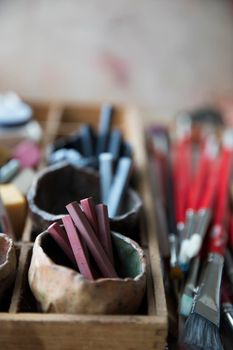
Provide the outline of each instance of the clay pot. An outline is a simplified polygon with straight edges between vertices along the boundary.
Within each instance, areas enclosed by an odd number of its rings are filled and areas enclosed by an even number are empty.
[[[14,246],[13,241],[8,235],[0,233],[0,302],[3,297],[5,293],[11,286],[14,281],[15,278],[17,262],[15,250]]]
[[[79,273],[71,268],[63,253],[49,234],[46,231],[38,235],[34,244],[31,263],[28,274],[29,280],[29,284],[34,295],[44,312],[57,313],[84,314],[131,314],[136,312],[140,305],[145,292],[146,284],[146,265],[143,250],[132,240],[122,235],[112,232],[112,237],[115,265],[119,278],[100,278],[93,281],[87,280]]]
[[[65,163],[60,163],[55,165],[47,167],[38,174],[28,193],[28,202],[34,225],[37,230],[45,230],[53,221],[60,221],[62,216],[67,213],[65,206],[72,201],[79,201],[84,198],[89,197],[93,197],[96,203],[100,203],[100,190],[98,173],[88,168],[81,168]],[[118,216],[110,220],[110,225],[112,230],[122,233],[126,233],[126,236],[133,237],[133,233],[138,231],[137,228],[139,221],[141,211],[142,203],[137,193],[133,190],[129,189],[126,194],[122,211]]]

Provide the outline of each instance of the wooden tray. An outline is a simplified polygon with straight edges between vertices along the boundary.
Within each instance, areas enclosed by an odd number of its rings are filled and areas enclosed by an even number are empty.
[[[133,145],[135,163],[138,179],[138,189],[144,204],[144,213],[140,233],[140,243],[145,250],[148,260],[147,292],[142,306],[137,315],[113,316],[107,316],[55,314],[46,314],[37,312],[36,302],[30,291],[27,280],[27,274],[31,256],[32,246],[32,225],[29,217],[27,220],[21,241],[16,244],[19,258],[17,277],[13,288],[5,303],[0,310],[0,348],[5,350],[22,349],[62,350],[75,348],[81,350],[93,349],[98,350],[108,349],[135,350],[164,349],[167,332],[167,314],[156,234],[153,204],[149,182],[147,164],[147,159],[144,142],[144,132],[138,112],[133,108],[116,108],[115,125],[123,131],[125,137]],[[58,137],[67,135],[77,129],[81,123],[89,123],[95,126],[98,124],[100,108],[94,105],[67,105],[59,103],[43,103],[28,101],[34,110],[35,117],[40,123],[44,129],[43,148]]]

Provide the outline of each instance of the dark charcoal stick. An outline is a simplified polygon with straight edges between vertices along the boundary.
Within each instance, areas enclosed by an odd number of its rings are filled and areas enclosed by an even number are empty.
[[[96,154],[97,156],[101,153],[106,151],[107,147],[108,140],[109,138],[109,134],[111,126],[113,114],[114,111],[112,106],[110,105],[103,105],[102,110],[101,108],[101,113],[99,129],[99,133],[97,141],[97,145]]]
[[[80,128],[81,145],[82,153],[84,157],[90,157],[94,156],[94,140],[92,128],[88,125],[82,125]]]

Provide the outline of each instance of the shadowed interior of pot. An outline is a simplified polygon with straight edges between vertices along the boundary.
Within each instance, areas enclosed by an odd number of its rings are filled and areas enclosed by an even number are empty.
[[[66,210],[65,206],[69,203],[73,201],[78,201],[83,198],[87,197],[92,196],[96,202],[99,202],[99,193],[98,189],[99,185],[97,176],[88,172],[76,169],[71,166],[67,166],[51,171],[49,171],[41,177],[37,184],[35,202],[38,208],[55,215],[66,214]]]
[[[65,206],[72,201],[79,201],[84,198],[93,197],[96,203],[100,203],[100,194],[99,177],[91,171],[84,170],[80,168],[76,168],[70,165],[69,165],[50,171],[46,172],[39,180],[36,186],[36,195],[34,201],[38,208],[51,214],[57,215],[66,214]],[[130,211],[135,207],[135,195],[127,194],[122,202],[122,206],[120,215]]]
[[[139,275],[142,271],[142,267],[140,257],[136,249],[128,242],[116,235],[112,235],[112,240],[114,256],[115,266],[117,273],[120,278],[125,278],[129,277],[134,278]],[[51,259],[52,259],[55,264],[65,266],[74,269],[76,269],[69,260],[61,249],[50,235],[47,234],[42,237],[41,242],[41,246],[46,255]],[[93,259],[91,259],[91,263],[97,271],[96,265],[94,263]],[[98,279],[98,271],[96,276]]]
[[[10,241],[7,240],[1,236],[0,237],[0,265],[2,265],[5,261],[7,257],[7,253],[9,249],[10,245]]]
[[[10,306],[12,295],[14,287],[15,281],[14,281],[7,291],[6,291],[0,300],[0,312],[4,312],[8,311],[8,310]],[[18,246],[16,246],[15,249],[17,261],[17,266],[18,268],[18,263],[20,252],[20,250]],[[6,245],[5,244],[7,251],[10,243],[5,241]],[[1,249],[3,239],[1,240],[0,241],[0,251]],[[1,253],[0,255],[1,257]],[[3,284],[3,281],[2,282]]]

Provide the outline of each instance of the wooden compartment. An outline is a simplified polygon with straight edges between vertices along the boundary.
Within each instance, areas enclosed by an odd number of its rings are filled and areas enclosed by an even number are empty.
[[[27,274],[32,252],[32,223],[28,217],[20,244],[20,251],[18,272],[8,310],[0,311],[0,348],[12,350],[17,349],[51,349],[62,350],[76,348],[80,350],[92,349],[99,350],[108,349],[137,350],[164,349],[167,332],[167,314],[156,233],[155,218],[147,168],[148,164],[144,142],[144,132],[140,117],[136,109],[127,107],[116,107],[115,125],[123,131],[125,138],[133,145],[135,165],[137,176],[137,189],[143,201],[144,210],[141,222],[140,237],[141,244],[145,251],[148,263],[147,280],[147,291],[142,306],[136,315],[129,315],[121,316],[115,315],[109,316],[54,314],[45,314],[40,312],[28,285]],[[76,131],[81,123],[90,123],[96,127],[98,124],[100,107],[95,105],[67,105],[59,103],[48,104],[28,101],[35,110],[35,117],[43,126],[44,130],[43,149],[57,138]],[[41,164],[43,168],[45,160],[43,159]]]

